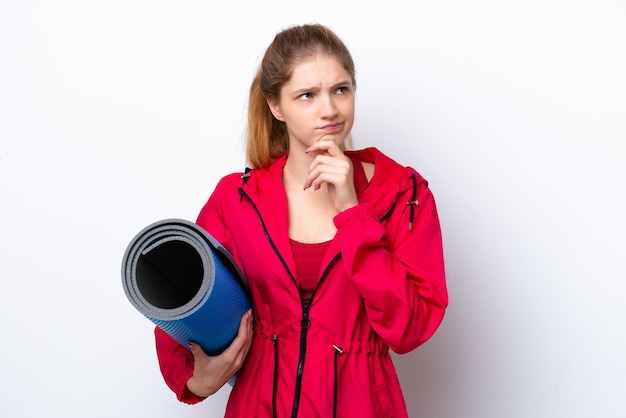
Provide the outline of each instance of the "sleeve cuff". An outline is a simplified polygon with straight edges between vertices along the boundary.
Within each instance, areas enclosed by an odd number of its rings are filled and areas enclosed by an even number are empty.
[[[333,221],[338,230],[343,229],[349,227],[355,223],[364,220],[376,220],[375,214],[371,205],[366,203],[367,204],[359,204],[338,214],[334,217]]]
[[[185,384],[182,391],[179,401],[189,404],[195,404],[200,402],[206,399],[206,397],[202,397],[194,394],[191,390],[189,390],[188,386]]]

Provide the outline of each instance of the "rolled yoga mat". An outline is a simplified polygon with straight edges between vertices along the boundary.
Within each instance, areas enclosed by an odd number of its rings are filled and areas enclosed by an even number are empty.
[[[196,224],[182,219],[166,219],[149,225],[136,235],[129,244],[123,257],[122,270],[122,282],[127,297],[135,308],[188,350],[188,341],[197,342],[208,355],[220,354],[236,336],[242,315],[251,307],[246,280],[231,255],[205,230]]]

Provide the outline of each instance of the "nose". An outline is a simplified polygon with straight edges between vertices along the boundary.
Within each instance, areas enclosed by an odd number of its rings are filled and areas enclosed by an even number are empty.
[[[320,112],[322,117],[327,118],[331,118],[337,115],[338,112],[336,104],[332,95],[323,95],[320,105]]]

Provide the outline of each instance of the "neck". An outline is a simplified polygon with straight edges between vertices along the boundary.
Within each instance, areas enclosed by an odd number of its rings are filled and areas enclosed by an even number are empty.
[[[283,172],[283,183],[286,188],[297,188],[302,189],[308,174],[310,165],[317,154],[315,153],[307,153],[303,150],[296,149],[298,150],[290,150]]]

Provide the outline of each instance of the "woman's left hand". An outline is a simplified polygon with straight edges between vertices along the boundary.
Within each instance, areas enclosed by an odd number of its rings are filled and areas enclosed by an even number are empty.
[[[331,140],[320,140],[310,147],[306,153],[319,152],[310,165],[308,175],[304,187],[306,189],[311,187],[315,190],[319,189],[323,183],[326,183],[329,195],[334,204],[336,211],[341,212],[358,204],[356,193],[354,186],[352,162],[343,152],[335,142]]]

